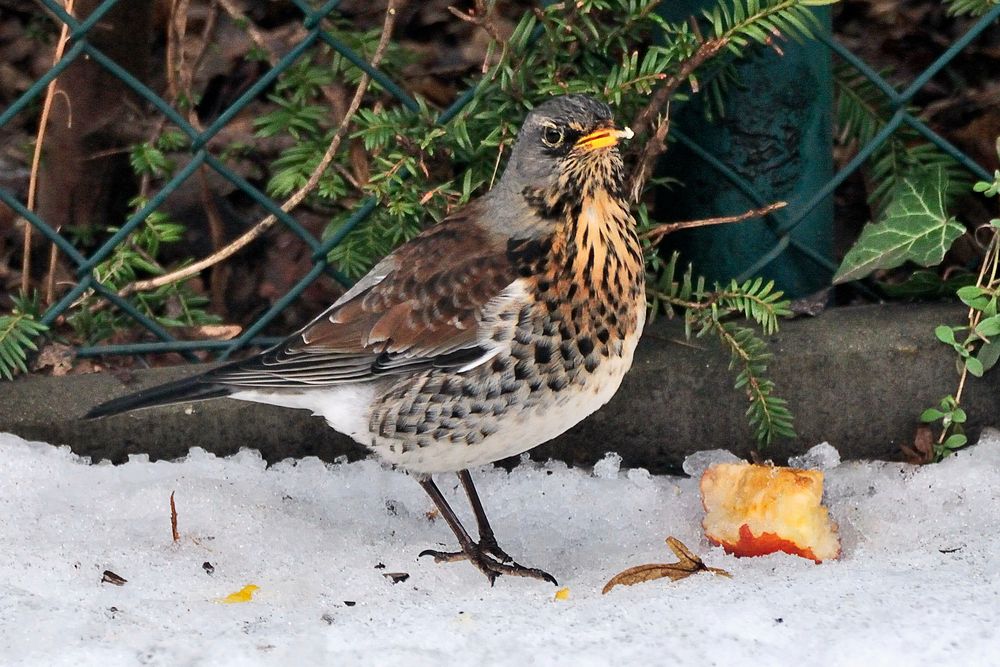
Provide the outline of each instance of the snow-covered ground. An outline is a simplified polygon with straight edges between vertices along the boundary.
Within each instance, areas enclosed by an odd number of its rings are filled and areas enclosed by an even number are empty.
[[[423,548],[454,544],[443,520],[429,518],[430,502],[413,481],[372,461],[327,466],[314,458],[267,467],[253,450],[224,460],[197,450],[181,461],[151,463],[139,456],[122,466],[90,465],[66,450],[0,434],[0,665],[239,665],[243,664],[488,665],[861,665],[1000,665],[1000,433],[992,431],[976,446],[932,467],[876,463],[827,465],[827,501],[843,537],[843,559],[819,565],[786,554],[739,560],[707,545],[699,528],[702,514],[696,479],[652,476],[642,470],[619,470],[615,457],[608,457],[592,472],[554,463],[476,471],[476,479],[502,546],[522,563],[550,570],[569,591],[568,599],[555,599],[556,588],[539,581],[502,577],[493,589],[468,563],[438,564],[415,557]],[[674,534],[712,565],[730,570],[732,579],[703,574],[677,582],[661,580],[599,593],[608,578],[630,565],[675,561],[663,542]],[[228,604],[219,601],[249,584],[260,587],[249,602]],[[169,497],[175,490],[180,541],[171,538]],[[465,508],[451,477],[440,482],[457,507]],[[123,586],[101,583],[106,569],[128,580]],[[405,571],[410,578],[394,585],[384,574]]]

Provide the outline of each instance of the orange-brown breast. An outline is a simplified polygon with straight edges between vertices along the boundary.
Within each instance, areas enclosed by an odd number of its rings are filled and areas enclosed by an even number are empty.
[[[610,196],[606,191],[599,189],[585,196],[577,215],[570,214],[558,227],[552,239],[550,260],[542,273],[533,280],[540,299],[547,303],[549,312],[558,311],[556,318],[574,334],[596,337],[595,344],[599,348],[606,338],[621,340],[634,332],[638,324],[639,309],[644,308],[644,271],[641,247],[634,229],[634,224],[625,204]]]

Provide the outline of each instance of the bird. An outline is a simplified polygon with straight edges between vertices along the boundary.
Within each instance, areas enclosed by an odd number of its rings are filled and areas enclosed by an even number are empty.
[[[522,453],[556,437],[605,405],[614,396],[631,364],[646,317],[644,257],[626,194],[624,165],[618,144],[633,137],[631,129],[616,126],[609,106],[587,95],[569,94],[547,99],[528,112],[519,130],[504,172],[492,189],[398,247],[316,318],[269,350],[198,374],[97,405],[84,417],[97,418],[141,408],[221,397],[309,410],[374,453],[382,461],[415,477],[459,541],[458,551],[424,550],[437,562],[470,561],[493,585],[501,574],[557,582],[543,569],[522,566],[500,548],[468,469]],[[447,502],[432,476],[456,473],[474,513],[479,540],[474,540]]]

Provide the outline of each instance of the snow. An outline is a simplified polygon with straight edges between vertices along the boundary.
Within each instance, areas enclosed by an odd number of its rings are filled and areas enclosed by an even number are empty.
[[[154,463],[138,456],[121,466],[88,463],[63,449],[0,434],[0,665],[280,665],[345,664],[414,665],[491,664],[860,665],[995,665],[1000,658],[1000,549],[996,548],[1000,517],[1000,432],[989,431],[977,445],[931,467],[886,463],[841,463],[826,446],[805,459],[826,468],[827,502],[841,529],[842,559],[820,565],[785,554],[738,560],[704,542],[697,481],[620,468],[621,460],[612,454],[592,471],[525,462],[510,473],[490,467],[473,473],[502,546],[524,564],[548,569],[569,589],[568,600],[555,600],[556,589],[544,582],[502,577],[493,589],[468,563],[440,564],[415,557],[423,548],[455,545],[444,521],[427,517],[432,505],[413,481],[372,461],[328,465],[311,458],[268,466],[250,449],[224,460],[196,449],[184,460]],[[629,565],[675,561],[663,542],[668,534],[678,537],[710,565],[731,571],[732,579],[702,574],[676,582],[661,580],[599,593],[606,580]],[[251,584],[259,587],[249,602],[224,605],[218,600]],[[438,479],[449,499],[466,514],[454,476]],[[175,491],[180,541],[171,540],[169,495]],[[128,580],[122,587],[100,582],[106,569]],[[407,572],[410,578],[394,585],[383,573]]]

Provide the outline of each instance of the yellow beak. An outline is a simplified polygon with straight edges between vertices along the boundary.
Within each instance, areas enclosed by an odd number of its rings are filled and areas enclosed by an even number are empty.
[[[620,130],[613,128],[601,128],[582,137],[576,142],[575,146],[587,150],[591,150],[615,146],[622,140],[629,140],[635,135],[629,127]]]

